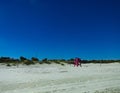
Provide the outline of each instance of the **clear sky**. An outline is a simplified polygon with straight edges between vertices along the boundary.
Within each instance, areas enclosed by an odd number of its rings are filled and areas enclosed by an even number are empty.
[[[62,58],[67,59],[69,58],[80,57],[83,59],[120,59],[120,1],[118,0],[0,0],[0,56],[7,56],[17,58],[20,56],[24,56],[28,58],[35,56],[41,59],[44,58],[54,59],[55,58]]]

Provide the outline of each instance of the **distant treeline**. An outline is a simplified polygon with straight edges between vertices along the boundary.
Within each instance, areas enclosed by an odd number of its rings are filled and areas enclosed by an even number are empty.
[[[69,60],[63,59],[46,59],[48,58],[41,59],[41,60],[35,57],[33,57],[30,59],[25,58],[25,57],[22,56],[18,59],[7,57],[0,57],[0,63],[6,63],[8,67],[9,66],[14,65],[15,66],[19,66],[17,65],[22,64],[29,65],[38,63],[41,64],[45,64],[43,63],[49,64],[54,63],[64,65],[65,63],[69,64],[73,64],[74,60],[74,58],[68,59]],[[88,63],[110,63],[119,62],[120,64],[120,60],[81,60],[81,61],[83,64]]]

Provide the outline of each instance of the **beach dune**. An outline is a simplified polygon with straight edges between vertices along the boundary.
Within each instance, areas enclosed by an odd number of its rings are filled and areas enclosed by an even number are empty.
[[[41,65],[37,64],[28,66],[22,65],[18,66],[20,67],[14,67],[16,66],[9,67],[2,65],[0,65],[0,93],[120,93],[120,64],[118,63],[113,63],[109,64],[101,64],[103,65],[97,64],[83,64],[82,67],[75,67],[72,65],[65,64],[65,66],[63,66],[56,64],[50,64],[52,65],[44,64]]]

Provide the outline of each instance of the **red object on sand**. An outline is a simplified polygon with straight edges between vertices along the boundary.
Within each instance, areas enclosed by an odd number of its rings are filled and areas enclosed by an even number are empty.
[[[81,67],[81,59],[79,58],[75,58],[74,61],[74,66],[78,66],[77,67],[80,65]]]

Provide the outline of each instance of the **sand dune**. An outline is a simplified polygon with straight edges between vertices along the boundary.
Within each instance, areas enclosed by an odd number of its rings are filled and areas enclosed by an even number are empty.
[[[0,93],[69,93],[67,92],[72,93],[120,93],[120,64],[118,63],[110,64],[102,64],[100,67],[100,64],[83,64],[82,67],[74,67],[71,65],[67,65],[63,66],[55,64],[47,65],[48,64],[37,65],[39,64],[28,66],[24,66],[20,65],[17,69],[17,67],[7,67],[3,65],[0,65]]]

